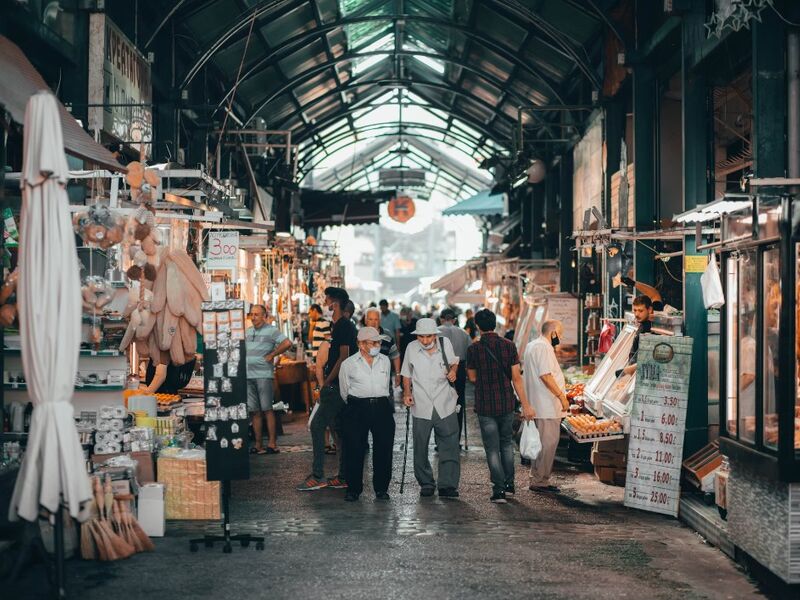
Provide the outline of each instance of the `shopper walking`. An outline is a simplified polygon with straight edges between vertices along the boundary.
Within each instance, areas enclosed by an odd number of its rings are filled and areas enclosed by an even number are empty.
[[[414,333],[418,339],[409,344],[401,371],[404,389],[404,404],[411,409],[413,418],[414,462],[415,476],[421,488],[420,496],[431,497],[437,487],[428,454],[431,431],[433,431],[438,449],[438,489],[440,498],[457,498],[460,475],[460,460],[458,444],[458,420],[456,416],[457,394],[451,383],[455,383],[458,362],[449,339],[440,336],[435,321],[429,318],[418,319]]]
[[[525,388],[536,413],[535,423],[540,436],[542,448],[538,457],[531,465],[529,489],[533,491],[558,491],[557,487],[550,485],[550,477],[560,436],[560,423],[565,414],[569,404],[565,394],[565,380],[554,350],[559,343],[562,332],[561,321],[551,320],[543,323],[539,337],[528,343],[523,354]]]
[[[530,420],[536,413],[528,401],[523,382],[517,350],[513,342],[499,336],[495,331],[497,324],[495,314],[486,308],[475,313],[474,321],[480,333],[480,341],[470,345],[467,351],[467,371],[469,380],[475,384],[475,410],[477,414],[492,484],[491,503],[505,503],[507,495],[515,494],[514,448],[512,434],[515,406],[515,392],[521,403],[523,419]]]
[[[381,325],[386,332],[391,336],[396,343],[400,341],[401,337],[401,322],[399,316],[395,313],[389,310],[388,300],[382,299],[379,303],[381,314]]]
[[[380,324],[381,320],[381,311],[376,307],[370,307],[365,310],[364,318],[365,326],[375,328],[381,336],[380,353],[389,359],[393,371],[394,385],[399,387],[401,384],[401,377],[400,373],[401,367],[400,353],[396,343]]]
[[[474,313],[472,309],[467,309],[465,312],[465,318],[466,320],[464,328],[468,334],[471,340],[475,340],[478,335],[478,329],[475,323],[474,317]]]
[[[312,472],[297,489],[301,491],[312,491],[327,487],[338,489],[347,487],[344,470],[347,448],[337,440],[339,464],[339,474],[328,480],[324,479],[325,429],[331,425],[340,432],[340,422],[336,420],[345,404],[340,394],[338,377],[341,364],[350,356],[357,352],[356,332],[355,327],[351,320],[344,315],[344,308],[349,300],[347,292],[343,288],[330,287],[325,290],[325,303],[332,312],[333,327],[328,358],[324,371],[325,379],[320,390],[320,401],[310,425],[312,439],[313,457]]]
[[[417,320],[414,315],[413,309],[409,307],[403,307],[400,312],[401,324],[401,337],[398,344],[401,356],[401,361],[404,360],[406,349],[409,344],[417,338],[411,333],[415,330]]]
[[[261,455],[278,453],[275,415],[273,409],[274,373],[274,359],[289,349],[293,344],[278,328],[267,323],[268,313],[263,305],[254,305],[251,309],[250,315],[252,326],[245,331],[247,390],[247,405],[251,415],[255,444],[250,453]],[[269,440],[267,448],[263,447],[262,419],[266,419]]]
[[[357,336],[359,352],[345,360],[341,366],[339,376],[340,395],[347,402],[342,414],[344,445],[347,449],[345,472],[348,488],[345,501],[357,501],[363,490],[363,466],[367,450],[368,434],[372,432],[373,466],[373,489],[378,500],[389,500],[388,488],[391,477],[395,424],[393,416],[394,406],[388,393],[391,367],[388,357],[381,353],[381,344],[388,340],[389,336],[380,334],[377,329],[368,326],[361,329]]]
[[[454,310],[447,308],[442,311],[440,316],[441,322],[439,329],[442,336],[450,340],[455,354],[459,360],[458,365],[455,384],[455,388],[458,395],[458,407],[459,439],[463,428],[463,424],[466,413],[466,401],[465,392],[467,376],[466,370],[467,358],[467,350],[471,343],[470,338],[466,331],[460,328],[456,323],[456,315]]]
[[[331,322],[324,318],[322,307],[318,304],[312,304],[308,310],[309,323],[307,343],[311,351],[312,360],[316,360],[320,345],[326,340],[330,339],[331,331]]]

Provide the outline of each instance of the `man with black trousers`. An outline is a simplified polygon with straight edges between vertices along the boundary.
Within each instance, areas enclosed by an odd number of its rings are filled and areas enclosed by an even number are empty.
[[[342,362],[339,374],[339,390],[346,403],[342,416],[344,444],[347,449],[347,456],[345,464],[345,474],[348,484],[345,501],[357,501],[363,490],[363,466],[367,448],[368,433],[372,432],[373,464],[373,487],[377,500],[389,500],[388,488],[391,477],[395,424],[393,416],[394,406],[388,393],[391,368],[389,359],[381,353],[381,343],[390,340],[389,336],[381,335],[376,328],[365,326],[357,334],[359,352]]]
[[[471,344],[467,352],[467,372],[469,380],[475,384],[475,412],[477,413],[490,474],[493,491],[490,501],[494,503],[506,503],[506,495],[515,495],[514,472],[514,447],[512,439],[512,428],[515,406],[515,392],[521,403],[523,419],[533,419],[536,413],[527,399],[516,346],[510,341],[501,337],[495,332],[496,316],[491,310],[484,309],[475,313],[475,322],[480,332],[481,337],[479,342]]]
[[[325,379],[320,390],[320,400],[311,422],[313,457],[312,473],[297,487],[298,491],[312,491],[328,487],[335,489],[347,489],[347,483],[344,477],[344,466],[348,449],[344,443],[338,453],[339,461],[339,474],[331,479],[324,479],[325,437],[325,429],[331,425],[340,430],[338,417],[344,406],[344,401],[340,394],[338,377],[341,365],[347,358],[357,353],[356,329],[350,318],[345,316],[344,309],[349,300],[349,296],[343,288],[330,287],[325,289],[325,303],[332,312],[333,325],[328,360],[324,369]]]

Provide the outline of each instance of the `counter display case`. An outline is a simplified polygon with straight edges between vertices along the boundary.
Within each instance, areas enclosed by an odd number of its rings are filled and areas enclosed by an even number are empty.
[[[596,415],[603,413],[604,403],[606,398],[617,382],[616,372],[623,368],[627,365],[630,352],[638,327],[633,324],[626,324],[616,339],[608,352],[597,367],[593,376],[586,385],[584,391],[585,406]],[[614,399],[618,400],[618,392],[614,392]]]
[[[720,347],[722,371],[720,395],[721,452],[750,463],[760,471],[783,481],[800,481],[800,337],[800,311],[797,307],[800,276],[800,226],[792,227],[792,212],[800,214],[800,205],[789,196],[753,196],[753,205],[723,218],[721,254],[723,281],[726,302],[721,311],[721,342]]]

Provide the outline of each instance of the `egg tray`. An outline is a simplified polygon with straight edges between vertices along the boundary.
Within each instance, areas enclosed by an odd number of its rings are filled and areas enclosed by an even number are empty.
[[[571,427],[566,421],[562,421],[562,427],[577,443],[589,443],[597,441],[607,441],[611,440],[624,439],[625,435],[622,431],[610,433],[600,432],[579,432]]]

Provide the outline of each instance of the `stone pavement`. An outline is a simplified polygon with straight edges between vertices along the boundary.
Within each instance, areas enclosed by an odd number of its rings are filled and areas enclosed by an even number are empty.
[[[302,421],[285,426],[281,455],[253,456],[251,480],[233,483],[232,513],[233,531],[265,533],[266,550],[234,546],[233,554],[223,555],[219,547],[189,553],[188,538],[207,531],[217,533],[216,523],[169,522],[167,537],[156,540],[156,552],[113,563],[67,561],[69,592],[80,600],[158,598],[166,597],[232,599],[257,598],[393,598],[500,598],[582,598],[710,599],[759,597],[758,588],[731,560],[674,519],[623,508],[621,488],[603,485],[591,474],[560,461],[555,483],[563,490],[559,495],[528,492],[525,468],[516,471],[517,496],[506,505],[491,505],[488,473],[474,415],[470,415],[470,449],[462,454],[461,499],[420,498],[410,470],[404,495],[399,494],[405,415],[398,409],[392,499],[387,503],[375,502],[368,482],[360,503],[344,503],[341,489],[302,493],[293,490],[310,470],[309,436]],[[46,597],[40,569],[30,569],[19,586],[0,592],[0,598]],[[330,456],[329,469],[334,469],[336,457]]]

